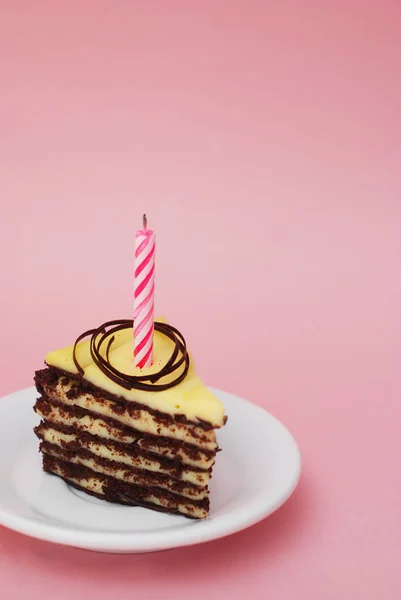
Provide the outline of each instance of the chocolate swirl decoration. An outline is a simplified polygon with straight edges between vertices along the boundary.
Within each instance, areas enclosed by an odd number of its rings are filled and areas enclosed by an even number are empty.
[[[78,361],[76,352],[78,343],[90,335],[90,351],[92,359],[97,366],[109,379],[128,390],[133,389],[148,391],[162,391],[174,387],[184,380],[189,370],[190,360],[184,337],[177,329],[170,325],[158,322],[154,323],[154,329],[169,338],[174,344],[174,348],[170,357],[163,367],[157,372],[145,375],[136,376],[121,372],[112,365],[109,359],[109,353],[117,332],[126,329],[133,329],[133,319],[107,321],[98,328],[89,330],[81,334],[74,343],[73,352],[73,361],[80,375],[84,377],[84,370]],[[171,381],[167,383],[156,383],[163,377],[177,372],[177,376]],[[106,345],[106,350],[103,357],[101,350]]]

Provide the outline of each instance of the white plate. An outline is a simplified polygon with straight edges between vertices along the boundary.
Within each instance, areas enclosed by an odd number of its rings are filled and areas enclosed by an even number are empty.
[[[211,484],[211,512],[207,520],[197,521],[144,509],[111,504],[79,492],[71,488],[60,479],[42,472],[37,440],[31,429],[39,421],[32,408],[37,394],[35,388],[29,388],[0,399],[0,523],[9,528],[36,538],[95,551],[126,553],[155,551],[205,542],[234,533],[252,525],[272,513],[287,500],[297,485],[301,469],[300,453],[292,436],[279,421],[259,407],[226,392],[214,390],[224,404],[229,418],[226,427],[218,433],[219,443],[223,450],[218,454]]]

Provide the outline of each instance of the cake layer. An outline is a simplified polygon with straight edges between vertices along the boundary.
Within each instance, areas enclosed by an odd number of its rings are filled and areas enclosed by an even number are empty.
[[[86,467],[97,473],[113,477],[118,480],[130,484],[148,488],[159,488],[190,499],[201,500],[208,497],[208,491],[207,487],[202,488],[197,486],[175,480],[165,475],[155,474],[142,470],[133,469],[103,458],[96,456],[84,449],[80,449],[73,451],[63,449],[59,446],[46,442],[42,442],[40,450],[45,454],[48,454],[66,462]]]
[[[76,487],[96,496],[112,502],[133,505],[138,505],[166,512],[179,514],[198,519],[207,518],[209,507],[208,497],[201,500],[189,500],[163,489],[141,487],[121,482],[115,479],[93,471],[89,468],[82,465],[75,465],[45,453],[43,457],[43,469],[48,472],[60,477]]]
[[[90,347],[90,340],[77,344],[75,357],[84,372],[83,379],[98,389],[133,402],[139,403],[152,410],[156,410],[171,416],[184,416],[188,421],[209,423],[211,427],[220,428],[225,422],[224,407],[218,399],[203,383],[196,373],[192,359],[186,377],[174,387],[160,391],[146,391],[139,389],[127,389],[114,381],[99,369],[93,359]],[[175,344],[168,338],[156,330],[154,334],[153,361],[153,366],[141,370],[134,366],[132,358],[133,335],[132,328],[117,332],[111,340],[111,344],[104,344],[101,349],[102,356],[107,358],[111,365],[119,371],[128,375],[139,376],[151,375],[157,372],[167,364],[175,350]],[[79,374],[74,359],[74,347],[70,346],[50,353],[46,357],[46,364],[57,368],[76,376]],[[177,374],[163,378],[159,383],[168,384]]]
[[[210,478],[210,471],[194,470],[194,467],[188,467],[172,460],[145,452],[139,447],[135,445],[129,447],[111,441],[103,442],[86,432],[66,433],[56,428],[55,424],[41,422],[34,431],[41,440],[69,450],[84,449],[96,456],[137,469],[148,471],[158,474],[165,474],[176,480],[187,482],[199,487],[206,486]]]
[[[125,444],[135,444],[144,450],[170,459],[180,461],[184,464],[207,470],[211,468],[214,462],[215,456],[214,451],[204,451],[197,448],[172,439],[155,436],[147,436],[138,431],[131,429],[112,419],[106,420],[95,416],[85,409],[55,403],[45,398],[41,398],[36,401],[35,411],[43,418],[59,427],[67,428],[89,433],[103,440],[119,442]]]
[[[129,403],[122,404],[108,398],[102,397],[100,393],[95,395],[78,387],[73,381],[63,377],[54,377],[45,370],[36,373],[36,382],[38,390],[52,400],[58,401],[69,406],[77,406],[85,409],[97,415],[110,418],[126,426],[131,427],[142,433],[176,439],[209,451],[215,451],[217,447],[215,431],[211,429],[206,430],[202,427],[185,423],[176,422],[170,418],[165,418],[161,415],[152,414],[143,408],[132,407]]]

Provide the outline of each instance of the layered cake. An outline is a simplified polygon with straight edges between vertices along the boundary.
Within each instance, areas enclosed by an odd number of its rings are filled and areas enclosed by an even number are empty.
[[[183,336],[173,327],[162,321],[154,322],[153,357],[152,366],[139,369],[132,360],[133,320],[110,322],[82,334],[73,345],[47,354],[45,361],[46,367],[35,374],[35,383],[40,396],[36,401],[35,410],[42,420],[34,430],[40,441],[44,470],[63,479],[69,485],[110,502],[140,506],[199,519],[207,517],[209,510],[209,483],[218,448],[215,431],[226,423],[223,405],[198,377]]]

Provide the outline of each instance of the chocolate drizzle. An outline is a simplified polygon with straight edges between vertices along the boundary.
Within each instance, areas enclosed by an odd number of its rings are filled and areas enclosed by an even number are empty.
[[[110,350],[115,338],[115,333],[124,329],[133,328],[133,319],[107,321],[98,328],[89,330],[80,335],[75,342],[73,349],[73,361],[80,375],[84,376],[85,371],[78,361],[76,352],[78,343],[90,335],[90,347],[91,358],[98,368],[110,379],[127,390],[134,389],[146,391],[162,391],[174,387],[184,380],[189,370],[190,360],[184,337],[177,329],[170,325],[158,322],[153,323],[155,330],[169,338],[174,344],[174,348],[169,359],[159,371],[145,375],[136,376],[121,372],[112,365],[109,358]],[[167,383],[157,383],[161,379],[176,372],[176,377]],[[105,355],[101,354],[102,346],[107,343]]]

